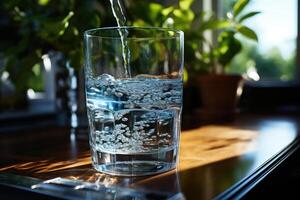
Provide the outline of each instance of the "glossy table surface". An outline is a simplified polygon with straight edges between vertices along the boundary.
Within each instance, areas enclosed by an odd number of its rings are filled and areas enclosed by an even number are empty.
[[[238,115],[234,122],[218,125],[206,125],[194,129],[182,131],[180,147],[180,161],[177,169],[163,174],[144,177],[116,177],[103,174],[92,169],[88,142],[88,132],[84,129],[75,133],[65,128],[52,126],[33,130],[4,133],[0,134],[0,184],[9,185],[52,196],[74,199],[78,198],[103,199],[130,197],[140,199],[210,199],[218,196],[252,174],[265,163],[281,152],[296,140],[298,135],[300,122],[298,117],[255,115]]]

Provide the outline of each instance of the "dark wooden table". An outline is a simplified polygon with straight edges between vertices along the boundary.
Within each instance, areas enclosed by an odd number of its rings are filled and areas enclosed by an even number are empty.
[[[87,130],[83,129],[75,133],[66,128],[51,125],[30,130],[5,133],[0,134],[0,185],[5,188],[6,197],[17,195],[10,188],[27,191],[26,194],[40,194],[45,198],[54,197],[70,199],[134,199],[184,199],[208,199],[217,198],[221,199],[242,197],[264,177],[271,173],[274,168],[297,149],[299,145],[298,136],[300,122],[298,117],[255,115],[238,115],[234,122],[220,125],[208,125],[181,132],[180,162],[177,169],[160,175],[134,178],[109,176],[95,171],[91,165]]]

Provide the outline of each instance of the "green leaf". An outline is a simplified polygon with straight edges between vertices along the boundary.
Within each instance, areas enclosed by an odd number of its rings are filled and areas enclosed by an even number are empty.
[[[42,6],[46,6],[49,2],[49,0],[38,0],[38,4]]]
[[[171,7],[164,8],[161,13],[162,13],[162,15],[166,17],[167,16],[174,11],[174,7],[170,6]]]
[[[189,10],[185,10],[175,9],[173,13],[175,17],[176,16],[179,19],[186,21],[192,21],[194,18],[194,14],[193,12]]]
[[[234,17],[236,17],[240,12],[241,14],[241,12],[249,2],[251,0],[239,0],[234,4],[233,11]]]
[[[189,9],[191,5],[193,2],[193,0],[180,0],[179,3],[180,8],[184,10],[185,10]]]
[[[229,27],[231,24],[229,21],[225,20],[217,20],[219,21],[215,21],[211,26],[211,28],[216,29],[221,29]]]
[[[237,26],[237,31],[243,35],[244,36],[257,42],[258,40],[258,38],[256,34],[253,30],[248,27],[242,25],[238,25],[240,26]]]
[[[190,29],[191,24],[194,19],[195,15],[191,10],[185,10],[175,9],[173,13],[169,16],[174,20],[174,28],[184,30]]]
[[[240,23],[245,20],[256,15],[262,13],[260,11],[256,11],[254,12],[250,12],[240,17],[240,19],[238,20]]]
[[[240,41],[235,38],[235,32],[231,31],[225,31],[221,33],[218,38],[218,44],[219,44],[215,52],[215,53],[218,58],[218,62],[224,67],[228,66],[228,65],[237,54],[241,51],[242,47]]]
[[[202,24],[200,28],[203,32],[203,30],[214,29],[221,29],[229,27],[232,24],[227,20],[218,20],[212,19],[210,20],[209,20],[203,23]]]
[[[64,24],[68,22],[72,17],[73,15],[74,17],[74,12],[72,11],[70,11],[66,17],[62,20],[62,24],[63,22]]]

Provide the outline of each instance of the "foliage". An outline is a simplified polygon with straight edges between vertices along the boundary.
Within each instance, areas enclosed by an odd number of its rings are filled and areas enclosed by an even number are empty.
[[[248,44],[244,45],[244,53],[234,59],[232,63],[230,68],[228,68],[228,72],[231,73],[247,74],[247,72],[250,68],[255,69],[260,76],[261,80],[275,80],[273,79],[282,80],[291,80],[294,75],[294,68],[295,55],[292,55],[286,58],[282,56],[280,50],[276,48],[271,49],[268,53],[263,55],[260,51],[257,46]]]
[[[243,14],[243,11],[248,4],[250,0],[237,0],[231,8],[231,12],[228,12],[225,19],[217,18],[214,13],[207,17],[207,13],[203,13],[198,31],[203,35],[207,31],[211,31],[215,32],[216,36],[216,41],[211,41],[205,37],[201,37],[201,41],[206,48],[199,50],[198,56],[200,64],[191,67],[191,71],[198,72],[205,71],[217,73],[223,73],[229,65],[234,57],[241,51],[242,47],[242,43],[240,39],[235,36],[240,35],[252,40],[257,41],[259,40],[255,32],[251,29],[243,24],[244,21],[260,13],[256,11]]]
[[[0,24],[2,30],[6,30],[2,34],[9,36],[8,40],[2,38],[0,49],[5,59],[5,69],[0,69],[0,75],[4,70],[9,72],[10,78],[15,85],[17,90],[22,91],[35,85],[41,81],[39,76],[41,72],[41,56],[52,50],[62,52],[66,62],[69,61],[74,68],[79,69],[82,65],[82,36],[84,30],[100,26],[100,18],[102,26],[110,26],[114,22],[110,8],[109,1],[95,0],[75,1],[77,0],[62,0],[58,2],[53,0],[29,0],[25,3],[21,0],[3,0],[0,4],[1,17],[4,22]],[[249,0],[238,0],[232,7],[231,13],[224,19],[217,18],[215,14],[198,11],[192,8],[196,2],[193,0],[180,0],[178,5],[166,6],[150,1],[125,0],[128,20],[128,25],[144,26],[171,27],[185,31],[185,65],[189,72],[216,72],[219,66],[227,67],[235,55],[239,53],[241,49],[241,42],[236,38],[236,34],[240,34],[250,39],[257,40],[256,34],[249,28],[243,25],[244,20],[254,16],[260,12],[252,12],[243,14],[243,11],[249,2]],[[210,31],[217,33],[217,42],[213,43],[203,36]]]
[[[3,29],[10,42],[2,42],[0,49],[6,61],[5,67],[2,71],[6,70],[10,73],[10,78],[18,91],[23,91],[41,81],[34,81],[34,77],[39,80],[38,76],[41,70],[41,57],[51,50],[61,52],[66,60],[68,60],[74,68],[79,68],[82,64],[82,37],[83,31],[91,27],[96,27],[100,25],[100,15],[98,11],[94,9],[95,5],[93,0],[84,1],[68,0],[55,1],[47,0],[30,0],[25,3],[21,0],[4,0],[0,3],[3,10],[3,18],[5,23],[1,24]]]
[[[194,66],[198,64],[198,60],[195,56],[195,50],[200,49],[201,44],[200,40],[203,34],[196,30],[196,27],[199,26],[199,13],[194,12],[191,7],[195,0],[180,0],[178,5],[164,6],[160,4],[149,1],[141,1],[127,0],[126,3],[126,7],[129,12],[127,12],[128,20],[128,25],[139,26],[144,26],[165,27],[178,29],[184,31],[185,35],[185,66]]]
[[[250,0],[237,0],[231,7],[231,11],[225,19],[216,17],[216,13],[209,13],[201,11],[196,12],[191,8],[195,0],[180,0],[178,6],[171,6],[165,7],[161,4],[142,1],[136,2],[131,1],[127,1],[127,8],[129,16],[129,24],[137,26],[147,26],[170,27],[182,30],[185,32],[185,65],[189,72],[197,73],[212,72],[223,72],[228,66],[234,57],[241,51],[242,47],[241,41],[235,36],[239,34],[254,41],[258,40],[256,33],[251,29],[243,24],[244,21],[260,13],[255,11],[256,12],[242,13]],[[215,42],[209,40],[205,35],[208,31],[217,34]]]

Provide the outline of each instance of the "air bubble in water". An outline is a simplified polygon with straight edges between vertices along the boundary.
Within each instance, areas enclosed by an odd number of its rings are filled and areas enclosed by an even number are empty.
[[[98,150],[106,152],[117,152],[130,154],[134,152],[143,152],[156,151],[159,147],[171,148],[174,143],[176,131],[175,122],[180,110],[182,84],[181,80],[171,80],[142,77],[130,79],[116,79],[108,74],[104,74],[93,80],[87,88],[87,104],[90,120],[94,125],[92,137],[92,141]]]

